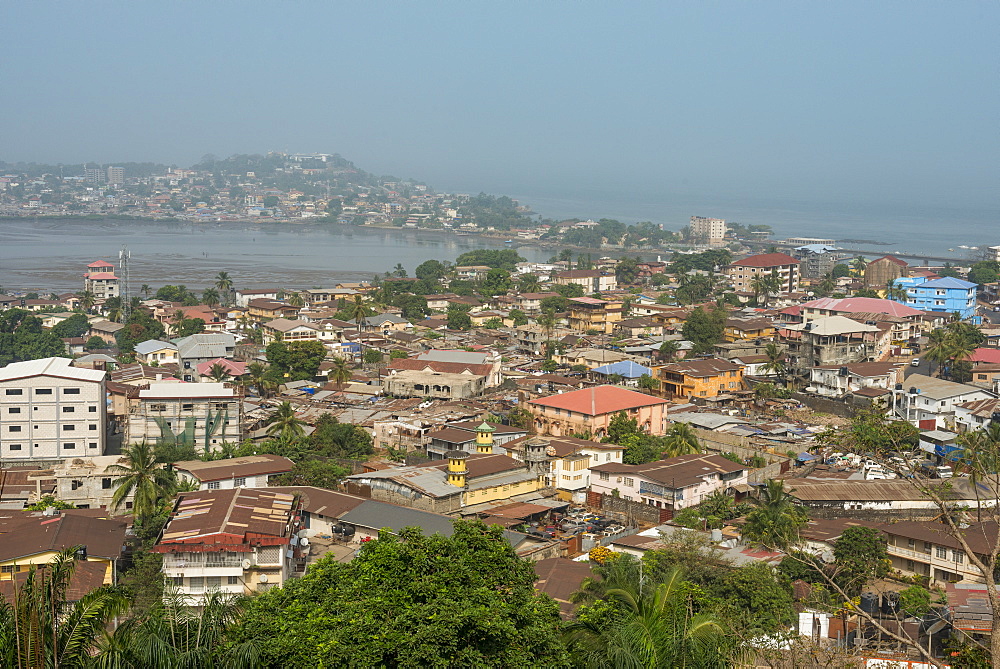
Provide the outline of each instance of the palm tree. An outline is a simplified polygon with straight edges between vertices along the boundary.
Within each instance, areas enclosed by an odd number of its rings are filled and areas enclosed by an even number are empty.
[[[947,330],[940,328],[930,332],[928,336],[928,345],[924,353],[925,358],[937,366],[937,370],[939,377],[942,366],[952,357],[953,345],[953,338]]]
[[[349,318],[355,321],[358,333],[361,334],[362,323],[369,314],[369,309],[364,303],[362,295],[356,295],[352,303],[347,307],[346,311]],[[359,336],[359,344],[363,351],[363,343]]]
[[[147,284],[143,284],[140,288],[140,292],[147,298],[153,292],[151,287]]]
[[[909,300],[909,294],[904,286],[896,284],[894,280],[890,280],[887,284],[886,289],[886,299],[892,300],[900,302],[905,302]]]
[[[293,439],[304,436],[303,426],[307,423],[298,419],[292,406],[289,402],[282,402],[275,413],[270,416],[267,421],[268,428],[266,433],[270,436],[276,436],[282,441],[288,443]]]
[[[228,306],[232,296],[234,284],[228,272],[224,271],[220,271],[216,277],[215,287],[217,288],[223,299],[223,305]]]
[[[341,357],[335,357],[332,362],[333,366],[328,373],[328,378],[334,382],[338,388],[342,388],[345,383],[350,380],[353,374],[348,365],[347,360]]]
[[[851,263],[851,266],[859,275],[864,273],[868,263],[865,257],[861,255],[857,255]]]
[[[154,514],[161,501],[171,496],[175,487],[176,481],[172,472],[164,468],[161,463],[157,462],[154,446],[144,441],[135,443],[123,450],[119,462],[108,467],[106,471],[116,477],[113,482],[116,486],[112,499],[113,509],[120,509],[129,495],[134,494],[133,512],[139,525]]]
[[[763,298],[763,304],[766,308],[769,298],[772,293],[776,293],[780,291],[780,280],[775,274],[762,274],[754,277],[750,283],[750,287],[754,294],[755,302],[759,303],[762,296]]]
[[[747,521],[743,529],[743,536],[768,548],[786,548],[795,544],[799,537],[799,531],[808,521],[808,516],[805,510],[797,504],[791,492],[784,489],[784,482],[780,480],[770,479],[761,490],[757,508],[747,515]]]
[[[733,645],[719,621],[708,613],[692,614],[693,604],[681,570],[673,570],[659,583],[647,585],[640,580],[606,590],[605,599],[616,604],[622,614],[599,626],[589,619],[576,620],[566,626],[565,639],[574,657],[586,666],[607,667],[627,667],[641,669],[658,669],[662,667],[718,667],[729,666],[727,659]]]
[[[304,298],[301,292],[291,292],[287,300],[290,306],[300,308],[304,306]]]
[[[258,361],[254,361],[249,364],[247,368],[247,373],[250,383],[256,388],[259,395],[263,398],[265,397],[265,376],[268,368],[262,363]]]
[[[123,314],[123,309],[121,299],[120,297],[112,297],[105,300],[103,307],[107,314],[108,321],[116,322],[120,322]]]
[[[532,293],[537,292],[541,289],[541,284],[537,275],[528,273],[520,277],[518,281],[518,288],[521,293]]]
[[[220,296],[218,291],[213,288],[208,288],[203,293],[202,298],[202,302],[211,308],[213,308],[220,303]]]
[[[672,424],[665,437],[663,442],[664,446],[663,457],[674,457],[682,455],[696,454],[701,452],[701,447],[696,434],[694,432],[690,423],[682,422]]]
[[[209,376],[216,382],[222,382],[231,375],[227,367],[220,363],[214,363],[209,370]]]
[[[85,290],[77,294],[80,301],[80,305],[85,312],[89,313],[96,303],[96,295],[91,291]]]
[[[836,287],[836,283],[831,273],[827,273],[822,279],[817,286],[818,293],[822,296],[826,296],[832,293]]]
[[[49,667],[76,667],[91,666],[90,660],[97,643],[113,620],[125,613],[128,607],[128,599],[122,594],[104,586],[89,593],[74,602],[67,601],[70,582],[77,563],[76,551],[83,547],[75,546],[60,551],[50,563],[31,566],[24,581],[13,583],[12,602],[0,597],[0,666],[21,669]]]
[[[786,367],[784,351],[774,342],[769,342],[765,347],[764,354],[767,358],[767,362],[760,368],[767,373],[773,373],[780,377],[784,375]]]
[[[394,267],[393,274],[394,276],[400,278],[406,278],[407,274],[406,270],[401,263],[396,263],[398,264]]]

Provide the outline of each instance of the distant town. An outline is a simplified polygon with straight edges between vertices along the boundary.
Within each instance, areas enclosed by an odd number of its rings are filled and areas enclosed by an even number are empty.
[[[941,660],[958,644],[988,638],[998,612],[986,603],[1000,549],[1000,282],[1000,246],[981,249],[969,263],[913,264],[893,255],[852,255],[831,239],[770,239],[771,230],[694,214],[681,230],[609,220],[542,220],[510,197],[437,193],[422,183],[369,175],[335,154],[204,157],[191,170],[154,165],[0,166],[0,214],[13,218],[78,216],[376,226],[491,234],[511,243],[406,267],[389,257],[370,281],[251,288],[224,267],[210,286],[135,284],[130,275],[131,253],[124,247],[115,262],[79,257],[80,285],[69,293],[0,292],[0,593],[9,598],[38,565],[76,559],[67,604],[118,584],[136,601],[170,603],[192,613],[213,609],[218,593],[252,598],[231,640],[257,638],[259,621],[325,604],[299,586],[331,569],[366,584],[365,561],[412,549],[434,535],[438,547],[402,562],[420,570],[427,555],[452,555],[431,570],[462,569],[464,552],[487,535],[502,549],[496,563],[529,570],[517,616],[533,616],[538,629],[524,656],[495,666],[567,666],[582,647],[559,630],[581,630],[593,615],[611,630],[621,619],[595,606],[600,578],[613,579],[617,569],[686,570],[702,597],[726,604],[712,611],[742,633],[713,647],[766,656],[776,638],[901,662]],[[354,656],[334,643],[329,657],[302,643],[288,666],[346,665]],[[343,606],[378,606],[378,585],[330,594]],[[548,262],[529,262],[517,252],[518,241],[552,245]],[[259,666],[281,666],[280,643],[272,639]],[[491,584],[478,594],[454,594],[466,607],[499,591]],[[409,578],[379,563],[395,592]],[[486,642],[475,662],[492,663]]]

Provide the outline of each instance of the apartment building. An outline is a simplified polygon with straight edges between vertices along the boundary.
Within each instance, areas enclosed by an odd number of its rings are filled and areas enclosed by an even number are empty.
[[[753,292],[752,281],[759,276],[769,276],[773,273],[778,277],[779,283],[778,293],[790,293],[798,290],[800,277],[800,261],[784,253],[771,253],[751,256],[733,263],[727,268],[726,272],[730,279],[735,290],[739,292]]]
[[[104,261],[97,261],[89,264],[83,276],[84,280],[84,290],[93,293],[94,297],[99,300],[120,296],[119,279],[114,272],[114,265]]]
[[[982,583],[986,581],[981,571],[971,564],[960,542],[949,533],[947,526],[941,523],[926,521],[903,521],[883,525],[878,526],[886,535],[887,549],[893,568],[905,573],[929,577],[931,582],[944,584],[959,581]],[[999,530],[994,522],[972,523],[964,532],[964,537],[972,550],[984,557],[991,551]]]
[[[0,370],[0,458],[18,460],[41,460],[103,455],[105,449],[107,414],[105,371],[72,367],[69,359],[53,357],[10,364]]]
[[[581,297],[568,300],[568,323],[570,328],[579,332],[587,332],[595,329],[598,333],[612,334],[615,324],[622,320],[622,304],[618,302],[611,302],[590,297]]]
[[[584,291],[590,293],[617,290],[617,280],[614,274],[606,274],[598,270],[568,270],[557,273],[552,280],[557,285],[570,285],[574,284],[582,286]]]
[[[149,388],[140,390],[137,403],[131,407],[126,426],[126,442],[146,441],[152,443],[172,443],[192,446],[199,452],[209,452],[228,442],[237,442],[241,440],[242,404],[241,399],[232,388],[223,383],[207,382],[193,384],[164,382],[150,384]]]
[[[743,389],[743,368],[740,364],[717,358],[687,360],[656,367],[656,377],[660,382],[662,391],[670,397],[679,399],[710,398],[723,394],[735,392]]]
[[[703,243],[716,244],[723,242],[727,232],[727,225],[724,219],[711,218],[699,216],[692,216],[689,222],[691,237]]]
[[[204,605],[207,594],[215,591],[240,595],[261,592],[281,584],[294,574],[305,571],[305,556],[301,551],[296,529],[301,525],[292,495],[263,489],[237,488],[228,490],[207,490],[180,494],[176,500],[169,519],[153,551],[163,555],[162,571],[169,587],[193,607]]]
[[[616,413],[625,412],[631,419],[635,419],[642,430],[653,435],[665,434],[667,420],[666,413],[667,400],[616,386],[604,385],[544,397],[526,402],[521,406],[532,414],[535,434],[558,436],[589,433],[598,439],[605,437],[611,420]]]

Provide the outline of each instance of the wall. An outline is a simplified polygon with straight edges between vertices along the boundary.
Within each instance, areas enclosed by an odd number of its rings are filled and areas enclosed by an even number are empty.
[[[854,416],[856,409],[850,405],[839,401],[803,393],[793,393],[791,398],[804,404],[815,411],[832,414],[838,416],[850,418]]]
[[[791,468],[791,459],[784,455],[775,454],[762,449],[759,445],[744,437],[693,427],[692,428],[704,450],[709,452],[722,453],[730,452],[745,460],[757,456],[762,457],[768,462],[764,468],[748,469],[748,483],[760,483],[786,472]]]
[[[606,495],[589,491],[587,497],[587,506],[621,514],[627,519],[636,521],[640,523],[659,524],[669,521],[674,514],[670,508],[658,508],[644,504],[640,502],[626,500],[612,495]]]

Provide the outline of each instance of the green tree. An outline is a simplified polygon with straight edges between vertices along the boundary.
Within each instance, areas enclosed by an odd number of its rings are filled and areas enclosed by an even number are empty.
[[[89,338],[85,344],[85,349],[88,350],[102,349],[107,347],[107,343],[104,339],[96,335]]]
[[[204,291],[201,299],[204,304],[211,308],[213,308],[220,303],[220,292],[214,288],[209,288]]]
[[[663,447],[663,453],[665,457],[674,457],[682,455],[696,454],[701,452],[701,447],[697,437],[690,423],[677,422],[672,424],[665,437],[662,443]]]
[[[335,464],[316,460],[305,460],[296,463],[291,471],[277,476],[271,485],[292,486],[313,486],[332,490],[337,488],[342,479],[352,473],[349,469]]]
[[[317,563],[301,578],[292,579],[252,600],[234,633],[234,642],[258,639],[262,649],[261,665],[289,667],[342,666],[562,666],[569,661],[559,636],[558,608],[552,600],[535,592],[535,574],[530,562],[518,558],[499,527],[488,527],[479,522],[455,521],[452,536],[425,536],[415,528],[402,529],[397,537],[384,530],[377,540],[366,543],[351,562],[341,563],[328,556]]]
[[[347,360],[341,357],[337,357],[333,359],[331,368],[328,372],[328,379],[336,384],[337,388],[342,388],[352,378],[353,374],[348,365]]]
[[[885,538],[880,531],[869,527],[848,527],[836,541],[833,552],[836,568],[835,581],[851,596],[858,596],[869,581],[885,577],[889,573],[891,564],[888,557]]]
[[[493,268],[487,273],[482,282],[481,291],[483,295],[491,296],[502,295],[511,291],[512,283],[509,271],[497,268]]]
[[[900,607],[908,616],[920,617],[927,613],[931,608],[931,594],[927,589],[917,585],[913,585],[899,592],[900,600]]]
[[[629,285],[635,283],[638,278],[639,274],[638,262],[634,258],[628,257],[620,260],[615,267],[615,272],[617,283],[624,285]]]
[[[711,311],[706,311],[701,307],[697,307],[690,314],[682,327],[682,335],[685,340],[691,341],[694,345],[692,351],[695,355],[712,351],[715,345],[723,339],[727,315],[725,310],[717,307]]]
[[[541,283],[537,275],[532,273],[528,273],[520,276],[517,280],[517,288],[520,293],[533,293],[538,292],[541,288]]]
[[[447,314],[447,328],[454,330],[469,330],[472,325],[471,318],[467,312],[453,308],[449,308]]]
[[[409,320],[422,320],[430,315],[431,311],[427,304],[427,299],[421,296],[408,294],[404,294],[396,297],[394,301],[395,306],[400,308],[402,317]]]
[[[310,443],[318,454],[331,457],[355,459],[362,459],[374,453],[374,446],[371,436],[365,429],[353,424],[340,422],[331,413],[321,415],[310,438]]]
[[[181,338],[204,332],[206,324],[204,320],[200,318],[184,318],[174,323],[172,327],[174,337]]]
[[[446,268],[440,261],[431,259],[424,262],[417,266],[415,270],[415,276],[421,280],[438,281],[446,275]]]
[[[215,278],[215,287],[218,291],[222,299],[223,306],[229,306],[232,302],[234,287],[234,283],[228,272],[224,271],[220,271]]]
[[[483,265],[493,268],[503,269],[511,272],[515,270],[518,262],[525,262],[525,258],[521,257],[515,249],[489,250],[482,249],[467,252],[460,255],[454,263],[458,266]]]
[[[770,479],[761,490],[757,507],[747,515],[747,520],[743,530],[743,536],[750,540],[770,548],[783,548],[792,545],[798,541],[799,531],[808,521],[808,515],[805,509],[797,504],[790,492],[785,490],[783,481]]]
[[[721,586],[724,593],[723,600],[731,618],[742,620],[745,625],[767,633],[771,633],[786,629],[794,623],[795,611],[790,582],[785,576],[766,563],[756,562],[728,571]]]
[[[85,315],[81,314],[75,314],[51,327],[51,333],[57,337],[62,338],[75,338],[84,336],[89,331],[90,325]]]
[[[303,427],[306,423],[297,417],[294,407],[288,402],[282,402],[274,413],[269,416],[266,422],[268,435],[277,438],[286,443],[303,436],[304,432]]]
[[[220,363],[214,363],[209,370],[209,376],[215,382],[223,382],[230,376],[229,369]]]
[[[265,348],[267,359],[270,364],[268,375],[271,380],[280,383],[291,381],[312,379],[317,375],[319,368],[327,353],[325,346],[319,341],[295,341],[287,343],[282,341],[274,341]]]
[[[41,319],[22,309],[10,309],[0,312],[0,366],[15,362],[65,355],[65,347],[61,339],[52,333],[43,331]]]
[[[527,316],[521,309],[511,309],[508,315],[512,319],[514,327],[525,325],[530,321]]]
[[[841,263],[834,266],[832,272],[832,278],[835,279],[846,277],[850,277],[851,273],[850,267],[846,264]]]
[[[77,294],[80,303],[80,307],[84,310],[85,313],[90,313],[96,303],[96,295],[91,291],[85,290]]]
[[[644,390],[651,391],[659,391],[660,383],[653,377],[648,374],[642,374],[638,380],[638,387]]]
[[[673,361],[680,349],[680,342],[673,340],[666,340],[661,343],[658,349],[658,354],[661,359],[662,360],[668,363]]]
[[[114,477],[115,490],[112,497],[112,505],[114,509],[121,509],[129,496],[134,494],[132,511],[140,524],[147,522],[162,503],[173,495],[177,481],[172,472],[166,469],[157,460],[154,446],[147,442],[137,442],[123,449],[119,462],[109,466],[106,471]]]

